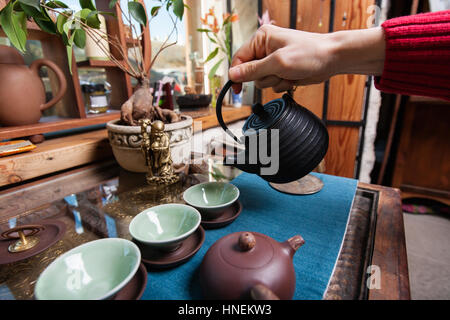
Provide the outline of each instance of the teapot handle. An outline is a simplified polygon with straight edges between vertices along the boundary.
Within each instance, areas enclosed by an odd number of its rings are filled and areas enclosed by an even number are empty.
[[[66,91],[67,87],[67,82],[65,76],[61,70],[56,64],[51,61],[47,59],[39,59],[34,61],[30,66],[30,69],[37,74],[39,69],[43,66],[46,66],[52,70],[56,74],[58,81],[59,85],[59,89],[56,95],[48,102],[40,106],[40,110],[42,111],[52,106],[58,102],[62,98]]]
[[[222,105],[225,95],[234,83],[230,80],[224,85],[217,99],[216,108],[216,114],[218,121],[220,125],[226,133],[230,135],[235,141],[241,144],[244,143],[232,133],[226,125],[223,119],[222,112]]]

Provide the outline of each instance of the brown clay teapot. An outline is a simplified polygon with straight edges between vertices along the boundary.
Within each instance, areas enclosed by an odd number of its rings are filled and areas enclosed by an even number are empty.
[[[17,50],[8,46],[0,45],[0,77],[1,81],[0,90],[0,124],[6,126],[16,126],[33,124],[39,122],[42,111],[50,107],[59,101],[63,96],[67,87],[67,83],[64,75],[58,66],[49,60],[45,59],[41,59],[35,60],[28,68],[23,58]],[[55,72],[59,83],[59,91],[49,102],[45,103],[45,91],[43,83],[38,74],[39,67],[46,66]]]
[[[210,299],[230,300],[245,299],[265,300],[280,299],[292,299],[295,289],[296,277],[292,260],[295,253],[304,243],[303,237],[297,235],[282,243],[278,242],[272,238],[258,232],[236,232],[221,238],[212,245],[204,256],[200,269],[200,282],[204,297]]]

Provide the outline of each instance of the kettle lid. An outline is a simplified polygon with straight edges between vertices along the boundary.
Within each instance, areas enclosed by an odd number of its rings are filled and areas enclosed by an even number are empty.
[[[285,109],[286,104],[284,99],[279,98],[269,102],[264,105],[257,103],[252,106],[252,110],[253,114],[249,117],[247,119],[243,127],[243,133],[251,129],[257,131],[261,129],[268,129],[272,128],[275,123],[279,120]]]

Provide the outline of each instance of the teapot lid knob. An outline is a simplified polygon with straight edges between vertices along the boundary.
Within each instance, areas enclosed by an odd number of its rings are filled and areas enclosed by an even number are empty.
[[[238,241],[240,249],[245,252],[251,250],[256,244],[256,240],[253,234],[249,232],[244,232],[239,236],[239,240]]]

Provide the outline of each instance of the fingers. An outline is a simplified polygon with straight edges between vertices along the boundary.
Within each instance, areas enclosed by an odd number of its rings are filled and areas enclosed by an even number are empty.
[[[266,57],[265,46],[266,36],[266,32],[267,27],[261,27],[255,34],[255,35],[239,48],[235,54],[232,59],[231,68],[229,74],[229,78],[234,82],[239,82],[232,86],[235,93],[239,93],[243,86],[239,83],[244,81],[241,77],[241,69],[234,69],[234,67],[260,59]],[[254,68],[255,65],[243,67],[247,69],[250,68]]]
[[[282,80],[282,79],[276,76],[271,75],[255,81],[255,84],[257,88],[262,89],[275,86],[279,84]]]
[[[283,79],[281,82],[274,86],[273,87],[273,91],[279,93],[293,89],[295,84],[294,83],[293,81],[285,80]]]
[[[272,55],[268,56],[258,60],[254,60],[240,64],[229,69],[229,75],[230,79],[234,82],[239,82],[239,83],[252,81],[263,78],[272,74],[274,69],[270,67],[271,65]]]

